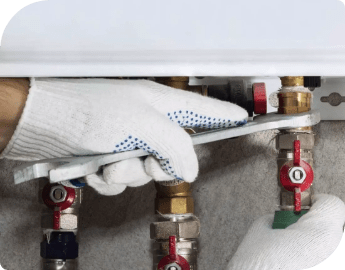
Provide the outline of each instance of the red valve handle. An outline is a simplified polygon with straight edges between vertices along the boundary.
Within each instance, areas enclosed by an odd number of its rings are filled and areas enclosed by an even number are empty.
[[[67,192],[67,194],[66,198],[63,202],[57,203],[53,202],[49,196],[51,188],[55,185],[47,184],[43,189],[42,194],[42,198],[45,204],[54,211],[53,222],[53,228],[54,230],[58,230],[60,229],[60,225],[61,211],[62,211],[70,207],[74,202],[76,196],[74,188],[64,187]]]
[[[301,210],[301,189],[299,188],[295,188],[294,193],[294,204],[295,210],[296,212],[300,212]]]
[[[294,192],[294,201],[295,211],[300,212],[301,210],[301,193],[309,188],[312,184],[314,177],[313,170],[311,166],[306,162],[301,159],[300,144],[300,140],[294,140],[294,160],[285,163],[282,167],[280,171],[280,181],[282,185],[285,189],[289,191]],[[289,174],[290,170],[295,167],[300,167],[304,169],[306,176],[302,183],[296,183],[291,181]]]
[[[295,140],[294,143],[294,166],[296,166],[300,167],[300,155],[301,157],[300,150],[300,142],[299,140]]]
[[[176,248],[176,236],[169,236],[169,255],[166,256],[162,258],[157,267],[158,270],[164,270],[167,265],[174,263],[181,267],[181,270],[190,270],[190,267],[188,262],[186,259],[179,255],[177,255]]]
[[[170,236],[169,239],[169,255],[171,260],[175,260],[177,259],[176,248],[176,237],[174,236]]]
[[[60,207],[56,207],[54,211],[53,225],[53,229],[55,230],[59,230],[60,228],[60,223],[61,213],[61,209]]]

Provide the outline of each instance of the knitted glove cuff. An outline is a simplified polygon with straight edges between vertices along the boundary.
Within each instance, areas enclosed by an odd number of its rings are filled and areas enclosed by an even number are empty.
[[[29,94],[22,115],[14,133],[10,141],[0,156],[0,158],[6,158],[16,160],[24,160],[28,161],[66,156],[70,156],[76,153],[83,155],[83,151],[78,145],[82,136],[85,125],[88,119],[87,110],[89,104],[77,91],[55,88],[53,84],[47,85],[43,87],[39,87],[33,77],[30,82]]]

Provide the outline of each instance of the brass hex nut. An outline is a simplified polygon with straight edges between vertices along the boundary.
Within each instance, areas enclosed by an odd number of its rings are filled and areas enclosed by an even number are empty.
[[[172,197],[170,198],[156,198],[155,202],[156,206],[156,211],[157,211],[161,214],[181,214],[194,213],[194,201],[192,197]]]
[[[161,222],[156,222],[151,224],[150,227],[150,235],[151,239],[157,240],[158,239],[165,240],[169,239],[169,236],[174,235],[178,238],[186,238],[188,239],[195,238],[199,237],[200,233],[200,222],[197,220],[188,220],[190,221],[178,222],[167,221]]]
[[[294,140],[299,140],[301,143],[301,149],[310,150],[312,150],[314,146],[314,134],[281,134],[277,136],[276,141],[276,149],[293,149],[293,146]]]

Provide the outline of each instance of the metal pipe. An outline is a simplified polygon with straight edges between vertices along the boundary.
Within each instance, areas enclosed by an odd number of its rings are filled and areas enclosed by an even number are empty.
[[[292,165],[295,161],[297,151],[294,147],[297,142],[299,146],[298,153],[300,159],[311,169],[312,179],[313,177],[312,167],[313,165],[313,155],[312,150],[314,146],[314,134],[311,126],[299,128],[280,130],[276,138],[276,148],[279,152],[277,160],[278,170],[278,181],[280,189],[280,211],[276,211],[273,227],[281,229],[286,227],[297,221],[299,217],[306,213],[311,206],[312,202],[313,189],[311,184],[306,189],[295,189],[302,186],[303,181],[302,177],[308,175],[301,166],[298,176],[302,180],[299,184],[290,173],[296,164]],[[303,87],[303,77],[281,77],[283,87],[278,95],[279,101],[278,113],[288,115],[288,114],[303,113],[310,111],[311,107],[311,101],[312,95],[309,90]],[[288,187],[282,179],[284,173],[282,174],[283,167],[289,168]]]
[[[191,184],[178,180],[155,183],[157,191],[155,206],[155,210],[158,215],[158,221],[151,224],[150,231],[151,239],[154,240],[152,244],[153,256],[153,270],[160,270],[159,266],[161,262],[165,260],[171,255],[170,252],[171,248],[169,240],[171,236],[176,236],[176,254],[181,257],[181,260],[185,260],[189,268],[183,268],[181,263],[177,260],[168,261],[171,263],[164,264],[164,270],[170,267],[182,267],[180,269],[197,270],[197,256],[198,248],[197,239],[200,233],[200,222],[194,215],[194,201],[192,197]]]
[[[65,260],[65,261],[61,259],[42,259],[42,269],[45,270],[73,270],[78,269],[78,264],[77,260]]]
[[[79,214],[79,210],[82,200],[82,188],[74,188],[68,187],[58,184],[49,184],[48,180],[44,178],[40,179],[39,190],[39,202],[43,205],[41,219],[41,226],[44,236],[41,245],[42,269],[45,270],[78,270],[78,247],[77,238]],[[68,190],[73,193],[73,201],[70,201],[70,204],[66,206],[66,201],[69,200]],[[58,215],[56,214],[57,208],[59,208]],[[74,186],[70,184],[69,186]]]

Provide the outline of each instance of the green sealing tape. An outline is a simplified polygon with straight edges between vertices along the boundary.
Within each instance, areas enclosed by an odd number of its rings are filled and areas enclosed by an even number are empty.
[[[290,225],[296,223],[299,219],[301,217],[309,211],[307,210],[302,210],[301,212],[289,211],[276,211],[275,214],[274,221],[272,227],[274,229],[284,229],[288,227]]]

